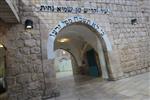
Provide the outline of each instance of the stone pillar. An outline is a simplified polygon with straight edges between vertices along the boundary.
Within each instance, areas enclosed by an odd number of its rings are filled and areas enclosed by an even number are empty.
[[[74,75],[80,74],[79,73],[79,71],[78,68],[79,70],[78,66],[77,62],[76,62],[74,57],[72,55],[71,57],[72,69]]]
[[[43,60],[43,64],[44,76],[44,82],[45,80],[44,85],[45,83],[44,88],[43,98],[51,98],[56,96],[59,95],[59,91],[57,91],[56,78],[56,72],[54,66],[54,60]]]
[[[44,20],[44,21],[40,19],[40,25],[41,41],[42,57],[43,71],[44,75],[43,73],[44,77],[44,86],[42,98],[44,99],[49,98],[51,98],[59,95],[59,91],[57,90],[56,79],[56,72],[54,66],[54,58],[52,59],[48,59],[48,53],[47,48],[49,28],[50,28],[47,24],[46,20]]]
[[[40,39],[40,35],[39,31],[36,31],[39,29],[33,29],[29,31],[30,30],[24,30],[24,25],[19,24],[11,27],[7,33],[8,34],[5,34],[7,38],[4,38],[6,49],[7,49],[6,54],[6,77],[8,88],[7,92],[8,94],[8,100],[40,100],[43,92],[43,78],[42,63],[41,56]]]
[[[122,67],[121,66],[119,56],[117,50],[113,49],[112,51],[108,51],[107,54],[108,58],[107,59],[107,66],[108,74],[110,75],[108,75],[110,80],[115,80],[120,79],[123,75]]]

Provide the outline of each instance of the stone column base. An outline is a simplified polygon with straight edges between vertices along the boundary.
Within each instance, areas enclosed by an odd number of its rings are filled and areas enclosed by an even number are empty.
[[[46,93],[42,96],[42,100],[45,100],[58,97],[60,96],[60,91],[56,89],[57,90],[52,90],[51,92],[47,93]]]

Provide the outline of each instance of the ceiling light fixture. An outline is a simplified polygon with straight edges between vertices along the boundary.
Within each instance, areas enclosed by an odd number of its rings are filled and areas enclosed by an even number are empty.
[[[66,54],[65,50],[64,52],[63,50],[63,54]]]
[[[3,45],[0,44],[0,48],[3,48]]]
[[[62,43],[67,42],[70,40],[67,38],[63,38],[58,40],[57,41]]]

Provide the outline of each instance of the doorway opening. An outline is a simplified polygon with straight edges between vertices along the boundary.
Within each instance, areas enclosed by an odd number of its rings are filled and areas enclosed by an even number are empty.
[[[64,78],[70,76],[75,77],[79,75],[89,76],[97,78],[95,77],[102,77],[102,75],[99,59],[97,52],[93,49],[92,48],[88,48],[84,53],[84,54],[82,62],[82,66],[78,66],[76,61],[73,55],[65,50],[61,49],[56,50],[55,53],[55,57],[54,64],[56,73],[56,77],[59,78]]]
[[[85,19],[84,19],[85,21],[80,20],[84,18],[81,17],[77,17],[75,16],[60,22],[49,34],[47,52],[48,50],[48,59],[53,62],[57,58],[54,52],[59,49],[62,49],[66,51],[71,54],[72,70],[73,74],[72,77],[66,78],[57,78],[56,81],[57,86],[61,93],[69,93],[66,90],[79,88],[81,84],[89,84],[95,82],[100,82],[104,79],[108,79],[112,77],[110,75],[111,71],[110,68],[106,68],[109,63],[107,51],[111,51],[112,49],[111,45],[107,36],[100,26],[93,21]],[[60,90],[64,91],[66,92],[61,92],[62,91]],[[57,72],[53,73],[56,74]]]
[[[104,56],[103,51],[103,47],[101,43],[100,39],[97,35],[96,31],[94,31],[87,26],[83,24],[76,23],[63,28],[57,35],[54,43],[55,57],[55,62],[57,62],[58,63],[58,58],[56,53],[58,49],[63,49],[62,53],[63,55],[63,52],[68,52],[69,55],[70,53],[70,61],[72,66],[71,68],[70,66],[70,71],[72,67],[72,75],[72,76],[75,81],[79,81],[80,82],[87,81],[83,79],[87,79],[89,80],[95,78],[101,78],[105,75],[103,75],[103,71],[105,71],[106,74],[107,72],[107,70],[101,68],[101,67],[105,67],[105,60],[103,59],[99,59],[102,58]],[[63,68],[65,67],[62,67],[66,65],[62,64],[65,62],[60,62],[57,64],[55,63],[56,72],[58,72],[58,66],[58,65],[63,69],[59,69],[60,70],[64,70]],[[63,58],[62,61],[66,59],[67,58]],[[60,77],[62,77],[66,75],[61,75]],[[57,78],[58,76],[58,74],[57,73]]]
[[[54,58],[55,60],[55,50],[60,49],[66,50],[67,51],[73,55],[76,60],[76,62],[79,67],[84,65],[83,56],[84,50],[86,49],[87,45],[89,45],[97,52],[101,69],[102,77],[104,79],[114,79],[114,77],[112,71],[111,66],[116,64],[111,62],[113,53],[112,52],[112,46],[106,33],[100,26],[93,21],[81,16],[74,16],[67,19],[60,21],[58,25],[52,29],[50,33],[49,34],[48,38],[47,51],[47,55],[48,59],[52,61],[52,63]],[[118,61],[119,60],[116,60],[117,64],[119,64]],[[113,64],[110,64],[111,63]]]
[[[100,64],[99,61],[98,55],[95,51],[94,49],[91,49],[87,51],[86,54],[88,64],[89,68],[89,75],[94,77],[98,77],[102,75],[101,70]]]
[[[59,49],[55,51],[55,59],[54,63],[56,74],[57,79],[63,78],[71,76],[73,76],[73,73],[72,64],[70,52],[69,54],[67,51],[60,49]]]
[[[82,16],[73,16],[59,22],[49,33],[47,47],[47,56],[49,60],[53,63],[53,62],[55,58],[54,52],[58,49],[62,49],[70,53],[73,60],[71,58],[72,64],[73,76],[74,80],[79,79],[81,83],[81,81],[87,81],[87,78],[89,76],[97,80],[100,76],[102,78],[100,79],[112,80],[116,79],[121,75],[123,74],[121,68],[119,67],[120,63],[116,56],[116,52],[113,50],[112,45],[110,41],[106,32],[97,24],[93,21]],[[67,87],[68,89],[71,82],[71,81],[66,81]],[[85,77],[81,77],[75,78],[79,75],[82,75],[87,76]],[[85,83],[95,82],[93,80],[89,81]],[[54,74],[54,78],[56,78],[55,76]],[[116,58],[113,57],[115,56]],[[58,81],[57,84],[59,83]],[[67,93],[69,92],[64,92]]]
[[[83,56],[82,61],[80,67],[78,64],[76,58],[72,54],[65,50],[61,49],[57,49],[55,52],[54,67],[55,65],[56,77],[57,87],[62,95],[64,95],[70,91],[71,90],[80,87],[81,84],[90,84],[90,81],[94,82],[99,81],[99,82],[102,81],[102,74],[99,59],[97,52],[93,49],[92,48],[91,46],[87,46],[87,47],[83,53]]]

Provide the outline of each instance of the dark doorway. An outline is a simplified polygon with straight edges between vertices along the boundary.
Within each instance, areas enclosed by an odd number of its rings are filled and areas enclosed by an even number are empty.
[[[86,52],[88,64],[89,66],[89,75],[94,77],[98,77],[101,76],[101,70],[99,68],[101,67],[98,65],[101,65],[97,62],[99,62],[99,60],[97,56],[98,54],[93,50],[95,49],[92,49]]]

